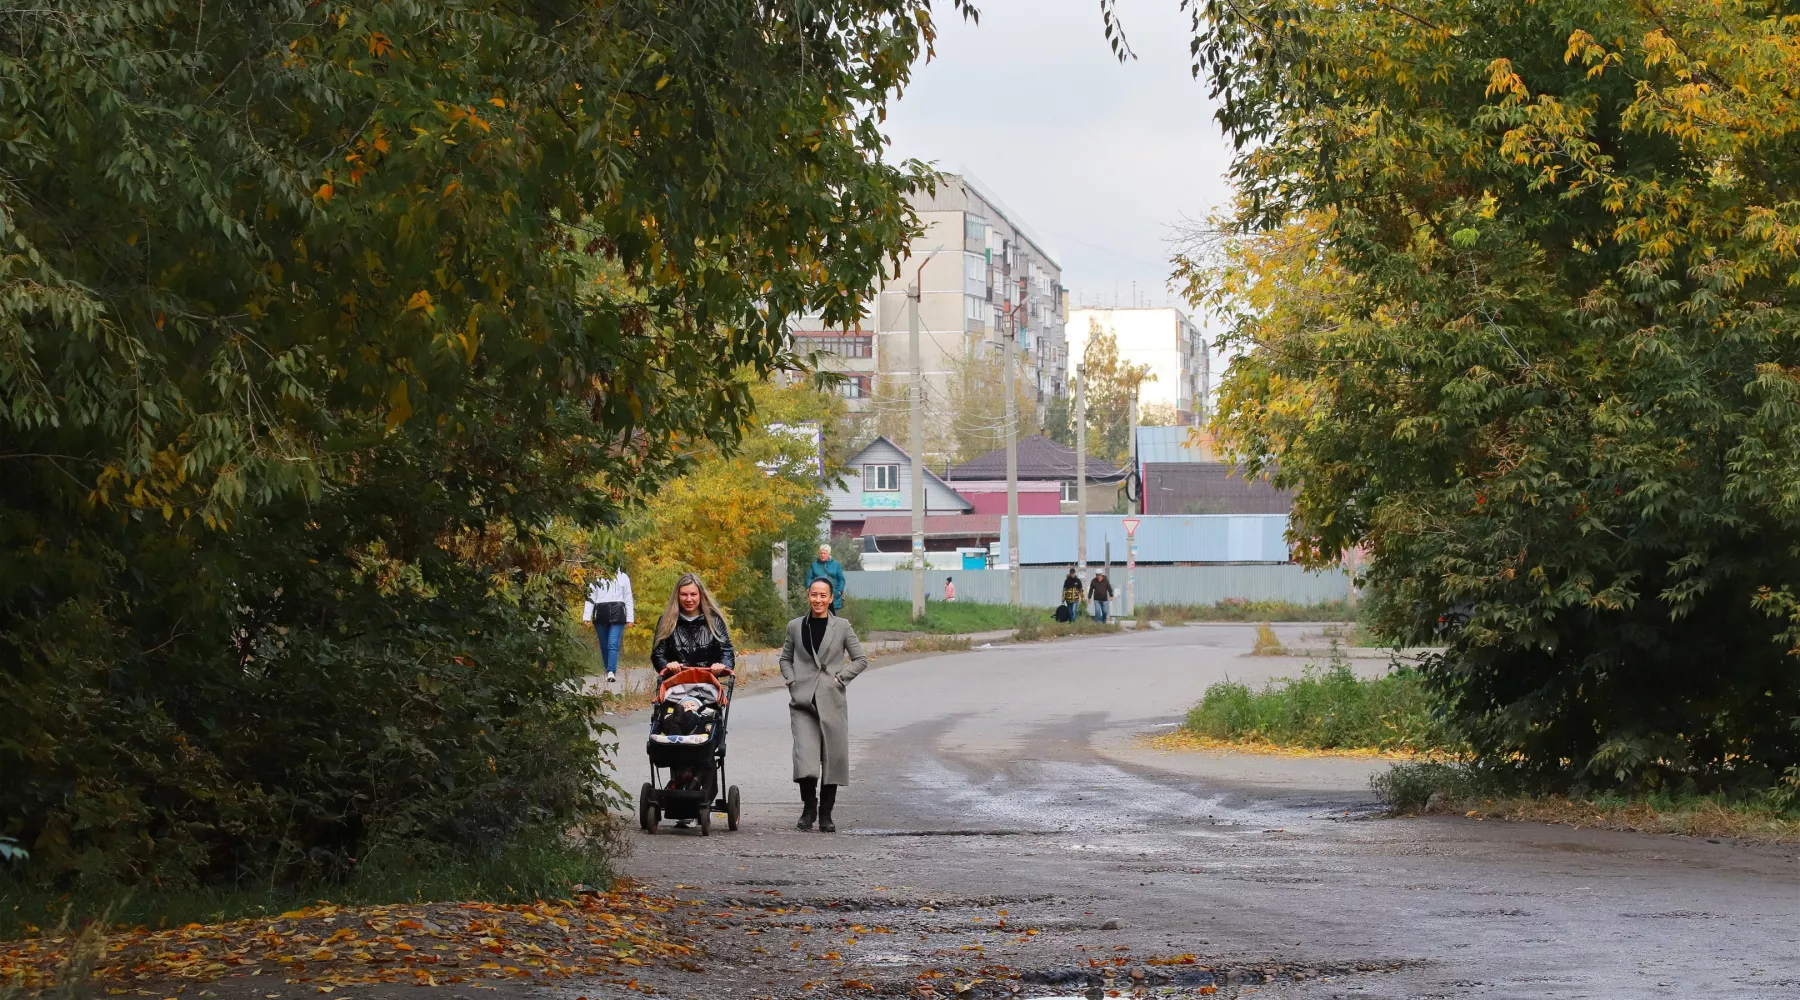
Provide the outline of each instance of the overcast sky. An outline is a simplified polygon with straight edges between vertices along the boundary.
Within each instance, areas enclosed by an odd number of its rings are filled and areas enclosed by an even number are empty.
[[[937,59],[915,68],[913,83],[891,111],[888,126],[895,157],[918,157],[948,171],[968,170],[1058,257],[1073,304],[1131,305],[1133,281],[1143,305],[1180,304],[1167,290],[1170,227],[1185,217],[1199,219],[1230,198],[1224,176],[1230,149],[1213,122],[1204,86],[1189,75],[1189,23],[1176,0],[1120,0],[1119,8],[1138,60],[1118,64],[1105,42],[1097,0],[978,0],[980,25],[966,24],[945,1],[938,4]]]

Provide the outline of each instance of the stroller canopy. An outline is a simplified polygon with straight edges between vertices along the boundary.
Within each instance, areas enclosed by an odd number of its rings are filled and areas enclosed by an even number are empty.
[[[722,708],[728,703],[728,697],[724,683],[709,670],[702,668],[686,668],[661,681],[656,700],[663,701],[673,697],[689,697],[716,705]]]

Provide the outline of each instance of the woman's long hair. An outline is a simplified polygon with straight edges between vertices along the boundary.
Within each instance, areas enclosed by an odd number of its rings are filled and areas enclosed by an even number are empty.
[[[653,641],[658,642],[670,635],[680,618],[680,607],[678,595],[682,587],[691,584],[698,588],[700,599],[696,612],[722,643],[727,639],[727,626],[724,614],[696,573],[688,572],[682,574],[675,583],[665,608],[657,624]]]

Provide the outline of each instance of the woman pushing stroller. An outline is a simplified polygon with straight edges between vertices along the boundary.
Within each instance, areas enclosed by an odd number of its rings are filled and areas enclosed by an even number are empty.
[[[735,653],[725,617],[696,574],[689,572],[680,576],[668,603],[657,624],[652,652],[652,663],[661,678],[685,668],[709,669],[716,675],[732,672],[735,662]]]
[[[709,834],[713,812],[726,812],[730,830],[738,829],[740,803],[738,789],[731,787],[722,799],[717,793],[724,784],[725,739],[735,655],[725,617],[695,573],[680,576],[656,627],[651,659],[659,678],[647,747],[652,779],[639,793],[639,819],[644,831],[654,834],[663,817],[674,818],[679,829],[697,819],[703,834]],[[658,768],[667,768],[668,780],[662,784]]]
[[[813,579],[806,591],[809,614],[790,621],[779,661],[781,673],[790,693],[790,717],[793,739],[793,773],[804,806],[796,828],[809,831],[816,821],[821,832],[836,832],[833,814],[838,786],[849,783],[849,750],[847,685],[868,667],[868,659],[849,621],[831,614],[834,591],[829,579]]]

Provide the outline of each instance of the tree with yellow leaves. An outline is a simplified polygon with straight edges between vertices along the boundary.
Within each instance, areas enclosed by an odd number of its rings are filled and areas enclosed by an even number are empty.
[[[1427,0],[1358,4],[1209,0],[1197,8],[1197,70],[1209,78],[1236,145],[1237,209],[1178,263],[1195,299],[1221,316],[1240,355],[1223,387],[1215,430],[1239,460],[1298,491],[1289,534],[1297,552],[1319,565],[1366,545],[1385,630],[1400,641],[1450,643],[1429,676],[1487,767],[1552,787],[1765,786],[1800,753],[1800,269],[1800,22],[1785,4],[1731,0],[1551,0],[1514,4]]]

